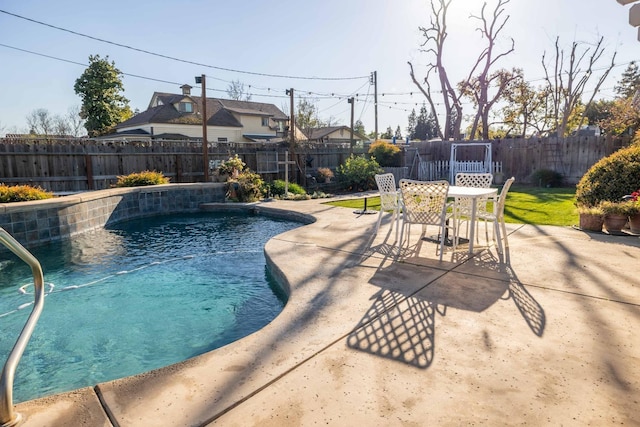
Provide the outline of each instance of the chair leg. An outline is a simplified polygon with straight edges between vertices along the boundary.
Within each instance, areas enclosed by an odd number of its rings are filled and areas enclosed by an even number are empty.
[[[440,232],[440,251],[439,258],[441,262],[443,258],[444,247],[444,243],[446,238],[446,235],[447,227],[445,222],[443,222]]]
[[[381,219],[383,214],[383,210],[381,209],[379,212],[379,213],[376,225],[375,234],[377,234],[378,233],[381,222]]]
[[[500,225],[498,220],[495,220],[493,224],[494,224],[494,229],[496,234],[497,240],[498,253],[501,254],[503,253],[502,240],[501,236]]]
[[[398,231],[397,228],[398,227],[400,214],[398,210],[394,210],[392,213],[391,222],[391,229],[395,228],[393,223],[395,220],[396,224],[396,232]],[[397,234],[396,237],[397,239]]]
[[[508,246],[508,239],[506,229],[506,225],[504,221],[505,220],[501,221],[502,230],[502,234],[504,241],[504,249],[507,250]]]

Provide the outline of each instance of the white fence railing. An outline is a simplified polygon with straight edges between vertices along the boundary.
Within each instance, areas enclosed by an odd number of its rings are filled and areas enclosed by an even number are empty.
[[[451,168],[450,162],[446,159],[441,161],[421,161],[418,166],[417,179],[426,181],[430,181],[443,179],[448,180],[450,176]],[[483,173],[487,171],[483,161],[457,161],[455,164],[455,172],[460,172]],[[502,173],[502,162],[492,162],[491,169],[491,173],[495,175]]]

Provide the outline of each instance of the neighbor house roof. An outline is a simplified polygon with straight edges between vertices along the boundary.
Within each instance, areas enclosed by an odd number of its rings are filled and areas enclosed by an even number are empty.
[[[344,137],[339,139],[350,139],[350,128],[346,126],[334,126],[332,127],[328,127],[318,128],[312,129],[306,133],[309,140],[319,140],[337,131],[343,130],[347,132]],[[365,140],[368,139],[357,132],[354,132],[354,139]]]
[[[153,123],[196,124],[201,124],[200,112],[201,108],[201,97],[189,95],[154,92],[148,109],[117,125],[116,129]],[[240,122],[233,113],[244,115],[250,115],[270,117],[274,120],[289,120],[287,116],[273,104],[245,101],[228,100],[216,98],[206,98],[207,123],[209,126],[232,127],[243,127]],[[193,105],[193,112],[180,112],[173,104],[189,100]]]

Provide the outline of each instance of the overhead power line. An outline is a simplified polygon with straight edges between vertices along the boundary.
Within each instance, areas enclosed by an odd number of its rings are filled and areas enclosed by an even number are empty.
[[[204,67],[223,71],[267,77],[292,79],[309,80],[330,80],[332,81],[347,80],[369,79],[369,75],[363,76],[339,77],[322,77],[294,76],[254,72],[243,70],[239,70],[211,65],[183,59],[146,50],[92,36],[50,24],[3,10],[0,9],[0,12],[8,15],[34,23],[82,37],[108,44],[132,50],[154,56],[175,61]]]

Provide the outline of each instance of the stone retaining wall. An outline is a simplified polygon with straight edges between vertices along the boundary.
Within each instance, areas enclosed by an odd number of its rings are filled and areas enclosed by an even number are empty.
[[[0,204],[0,226],[8,232],[26,248],[40,244],[70,237],[76,234],[122,221],[141,217],[173,213],[198,211],[202,203],[224,202],[225,197],[224,183],[195,183],[193,184],[173,184],[139,187],[110,189],[84,193],[39,201]],[[1,245],[0,252],[8,251]]]

